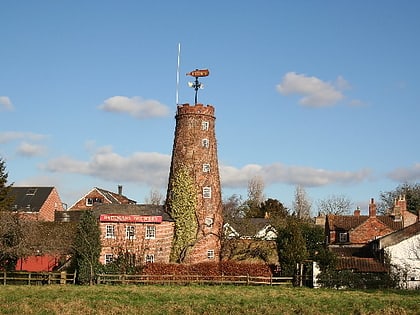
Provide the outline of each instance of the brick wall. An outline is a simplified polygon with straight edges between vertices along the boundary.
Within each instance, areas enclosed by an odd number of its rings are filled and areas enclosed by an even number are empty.
[[[101,233],[101,237],[102,247],[100,260],[101,264],[105,262],[105,255],[110,254],[117,255],[122,250],[136,255],[136,261],[143,263],[146,255],[154,255],[154,261],[158,263],[169,263],[170,252],[173,238],[174,226],[173,222],[164,221],[164,222],[158,224],[148,223],[128,223],[102,222],[99,224]],[[146,239],[146,226],[154,226],[156,233],[155,238],[151,239]],[[115,228],[115,238],[106,238],[106,225],[113,225]],[[131,239],[126,239],[126,226],[135,226],[135,236]]]

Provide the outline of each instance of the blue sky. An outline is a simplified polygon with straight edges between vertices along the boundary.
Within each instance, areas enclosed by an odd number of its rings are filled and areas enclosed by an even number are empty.
[[[303,185],[315,211],[317,201],[333,195],[344,195],[365,212],[370,198],[379,199],[380,191],[391,191],[404,182],[418,182],[420,178],[420,148],[418,144],[420,108],[419,74],[420,70],[420,1],[167,1],[22,1],[0,0],[0,116],[0,155],[5,159],[10,181],[16,185],[56,186],[64,202],[70,205],[95,186],[114,191],[121,184],[126,195],[142,204],[152,189],[165,194],[175,125],[177,52],[181,43],[179,103],[194,103],[194,91],[188,87],[186,73],[197,68],[209,68],[210,76],[202,80],[206,88],[199,91],[199,103],[215,105],[219,163],[224,198],[236,193],[246,197],[247,182],[257,175],[264,180],[266,197],[275,198],[291,208],[296,185]]]

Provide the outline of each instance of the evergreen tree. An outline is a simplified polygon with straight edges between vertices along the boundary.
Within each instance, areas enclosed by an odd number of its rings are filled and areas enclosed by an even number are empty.
[[[77,274],[77,281],[81,284],[93,284],[97,273],[100,269],[100,265],[99,260],[101,249],[100,231],[97,220],[92,211],[85,211],[81,217],[77,230],[73,248],[74,253],[73,258],[73,264],[75,267]]]
[[[8,174],[6,171],[6,165],[5,161],[1,158],[0,159],[0,211],[7,211],[11,209],[13,204],[13,199],[10,194],[10,191],[13,184],[7,185],[8,178]]]

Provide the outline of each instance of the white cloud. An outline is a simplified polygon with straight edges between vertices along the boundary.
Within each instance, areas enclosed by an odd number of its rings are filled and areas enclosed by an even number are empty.
[[[0,96],[0,110],[2,110],[2,109],[10,111],[14,109],[14,107],[9,97],[5,96]]]
[[[316,77],[311,77],[293,72],[287,72],[283,78],[281,83],[277,85],[277,90],[284,95],[296,94],[302,96],[299,102],[300,104],[311,107],[321,107],[334,105],[345,97],[339,89],[349,88],[349,85],[343,77],[339,76],[336,81],[335,86],[331,83],[325,82]]]
[[[27,132],[11,131],[7,131],[9,132],[0,132],[0,143],[6,143],[14,141],[19,140],[25,139],[31,141],[38,141],[42,140],[48,136],[45,135]]]
[[[26,156],[29,157],[42,155],[45,151],[45,147],[40,145],[28,143],[29,142],[22,142],[19,146],[17,150],[17,153],[22,156]]]
[[[140,97],[134,97],[130,98],[123,96],[114,96],[107,99],[98,108],[105,111],[111,112],[126,113],[138,119],[143,119],[147,118],[165,116],[169,114],[169,108],[166,106],[155,100],[145,100]]]
[[[113,152],[111,147],[103,147],[96,152],[88,162],[79,161],[68,157],[61,157],[50,161],[43,167],[47,170],[53,172],[72,173],[88,175],[99,178],[104,180],[122,182],[137,182],[146,184],[152,186],[164,186],[168,179],[170,163],[170,156],[166,154],[137,152],[130,156],[125,157]]]
[[[277,183],[284,183],[294,185],[301,185],[307,187],[312,187],[323,186],[336,183],[345,184],[356,182],[362,182],[370,177],[370,170],[360,170],[355,172],[345,171],[332,171],[308,167],[294,166],[286,166],[279,163],[263,166],[251,165],[247,165],[240,169],[232,167],[220,166],[221,180],[224,187],[246,187],[249,179],[257,175],[263,178],[266,185]]]
[[[388,177],[392,179],[393,180],[401,182],[407,182],[416,181],[420,180],[420,163],[415,163],[413,166],[405,168],[400,168],[396,169],[388,174]]]

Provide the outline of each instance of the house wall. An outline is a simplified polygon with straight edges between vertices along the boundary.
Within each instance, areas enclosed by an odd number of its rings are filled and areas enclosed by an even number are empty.
[[[116,256],[122,251],[127,252],[136,256],[136,262],[142,263],[145,262],[146,255],[154,255],[154,262],[161,263],[169,263],[169,259],[171,250],[174,230],[174,222],[163,221],[162,223],[126,223],[104,222],[100,222],[99,227],[100,225],[102,247],[100,259],[100,263],[105,263],[105,254],[112,254]],[[156,230],[156,234],[154,239],[146,239],[146,226],[155,226]],[[115,238],[106,238],[106,225],[111,225],[115,226]],[[133,239],[126,239],[126,226],[135,226],[135,235]]]
[[[416,289],[420,288],[420,233],[399,243],[386,248],[385,251],[389,256],[391,265],[395,271],[399,271],[407,275],[402,277],[401,286],[404,288],[412,289]]]
[[[63,204],[59,195],[56,189],[57,188],[53,188],[50,194],[43,205],[42,206],[39,212],[39,220],[46,221],[54,221],[54,215],[55,211],[64,211]]]

